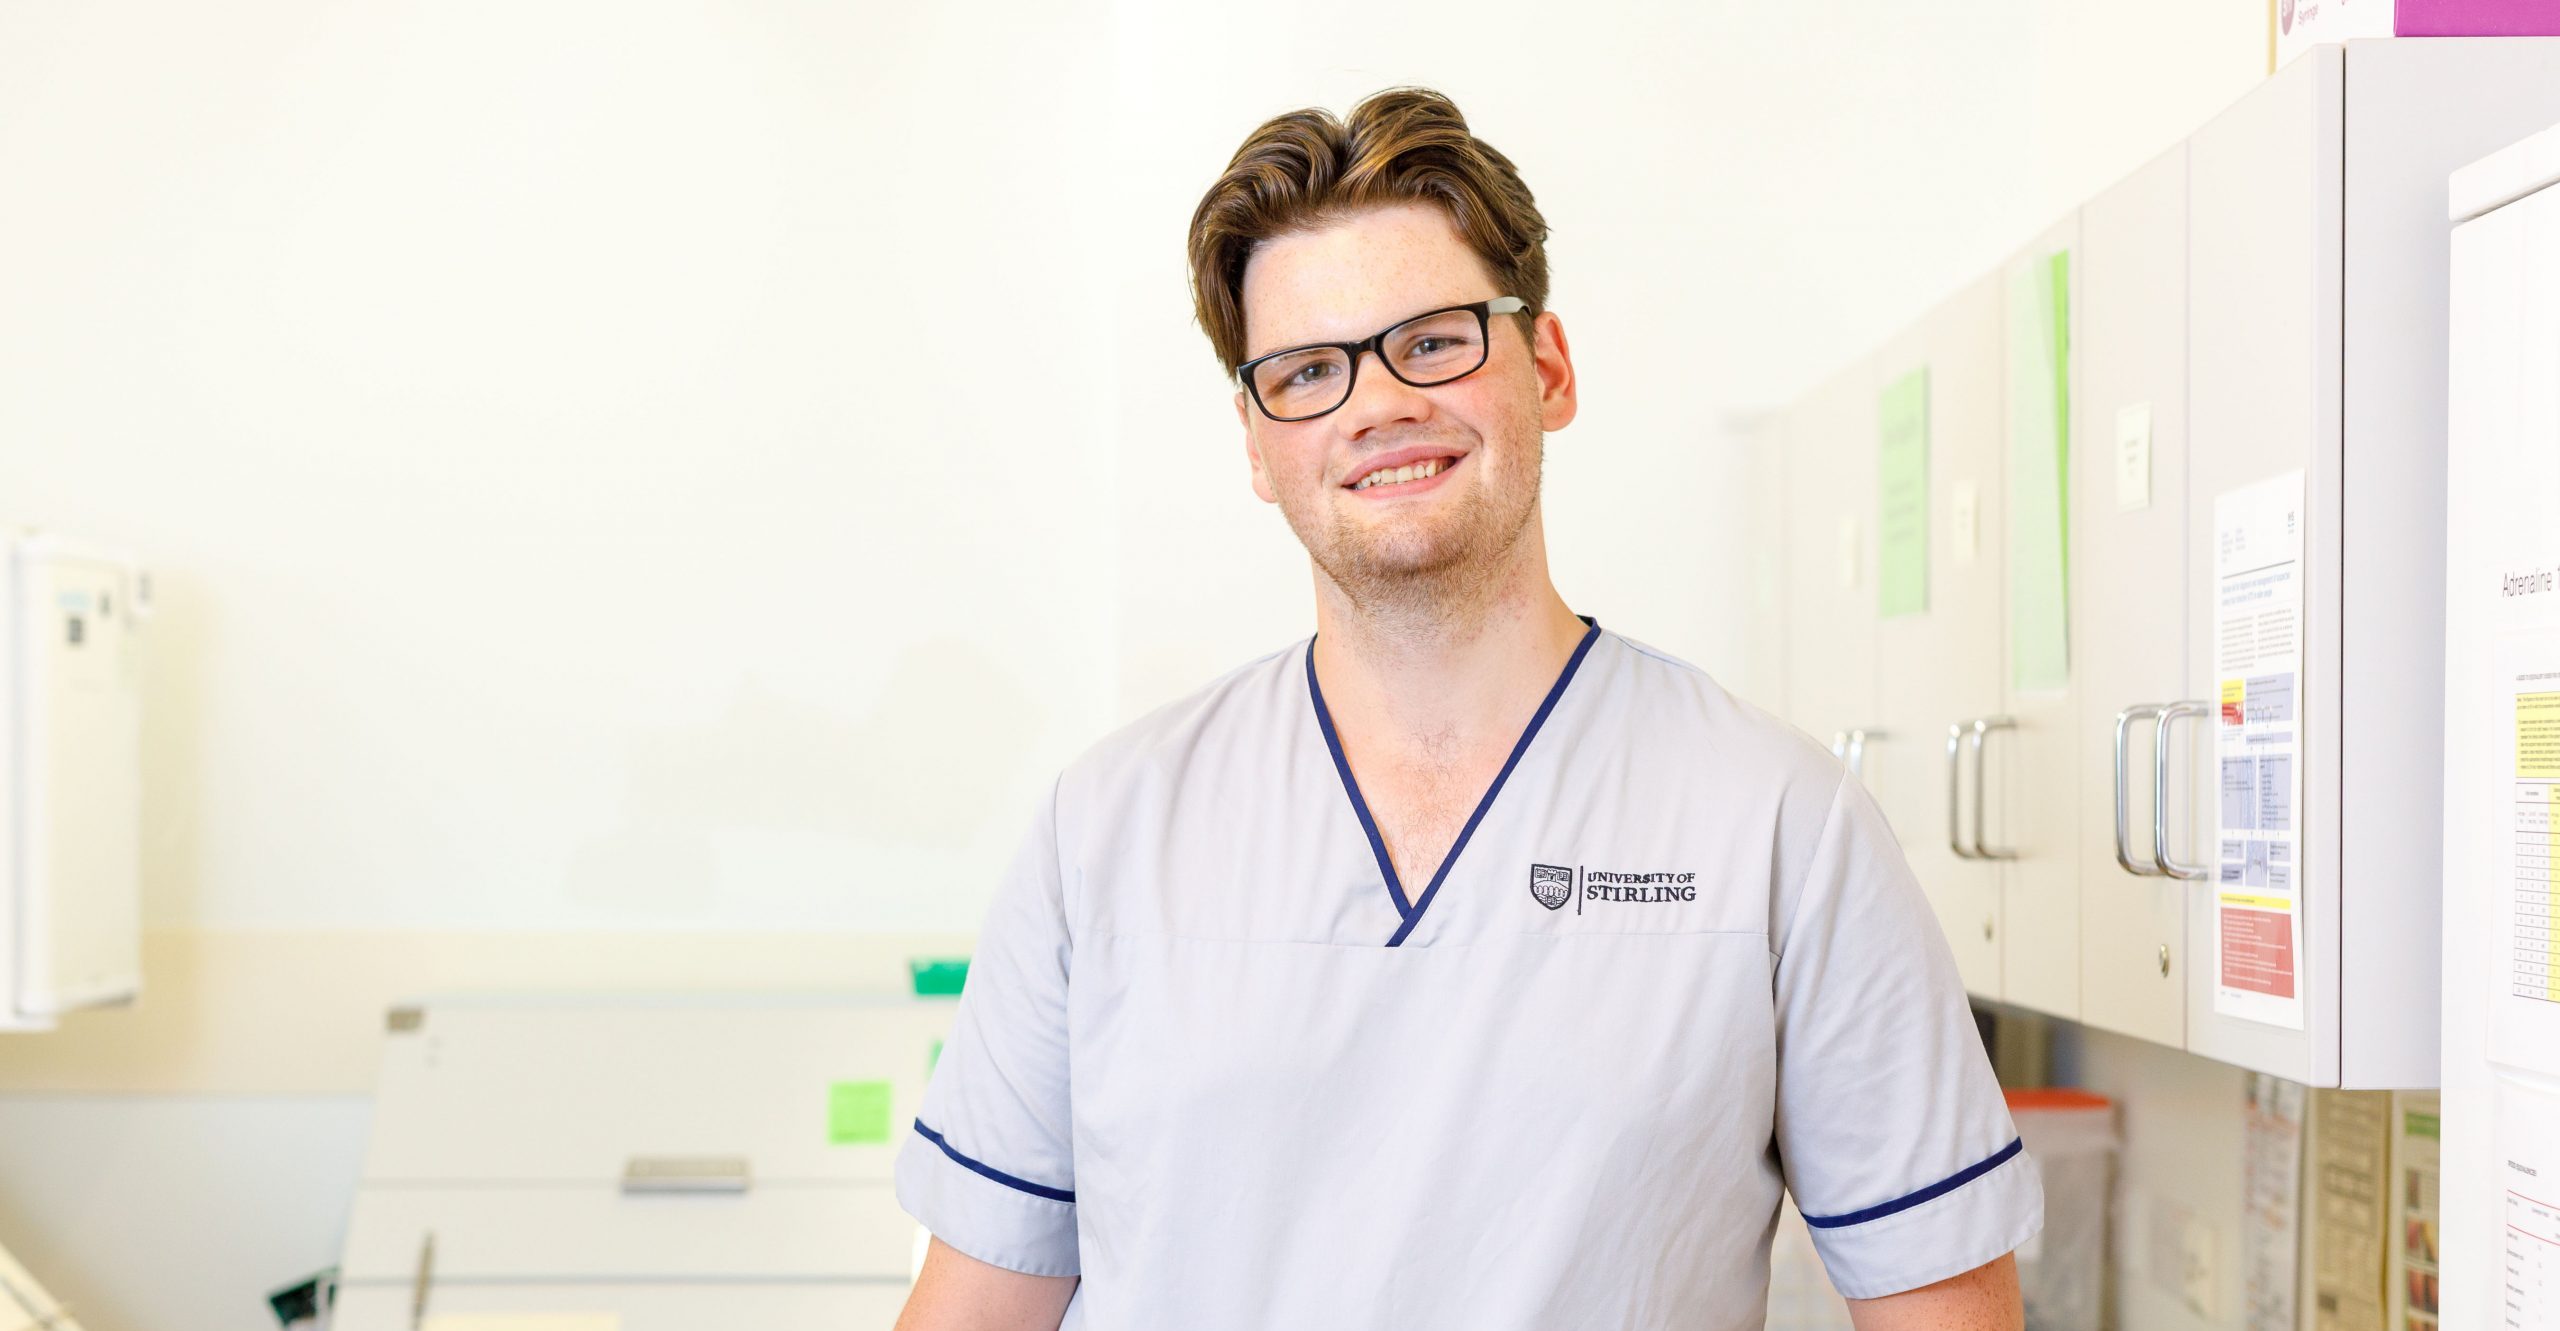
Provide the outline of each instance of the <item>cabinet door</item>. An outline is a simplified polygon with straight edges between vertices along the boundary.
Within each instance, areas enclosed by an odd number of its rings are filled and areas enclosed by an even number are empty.
[[[2139,867],[2152,864],[2153,725],[2146,721],[2126,727],[2120,796],[2117,717],[2126,708],[2172,702],[2185,696],[2188,576],[2186,534],[2186,151],[2183,144],[2093,200],[2082,209],[2078,392],[2075,397],[2072,499],[2072,633],[2080,742],[2079,829],[2081,1020],[2091,1025],[2176,1047],[2184,1042],[2185,970],[2199,960],[2186,951],[2184,881],[2129,872],[2118,860],[2117,809],[2123,800],[2129,857]]]
[[[2081,784],[2076,680],[2085,654],[2069,633],[2070,484],[2067,459],[2085,450],[2085,442],[2066,417],[2075,389],[2080,220],[2076,212],[2013,259],[2003,271],[2005,532],[2002,684],[2010,721],[2005,778],[2011,858],[2000,866],[2003,993],[2009,1003],[2076,1021],[2081,1007],[2078,791]]]
[[[1874,361],[1865,358],[1813,391],[1788,412],[1783,424],[1783,483],[1788,507],[1785,528],[1785,714],[1797,725],[1825,742],[1855,729],[1876,730],[1874,524],[1875,512]]]
[[[2303,666],[2296,693],[2301,781],[2297,878],[2303,907],[2294,985],[2306,998],[2304,1031],[2223,1015],[2216,1012],[2217,884],[2190,883],[2187,1047],[2197,1053],[2314,1085],[2337,1085],[2339,1045],[2336,1023],[2337,557],[2340,470],[2343,62],[2339,47],[2321,47],[2305,54],[2200,130],[2189,143],[2189,698],[2216,699],[2216,500],[2232,490],[2298,469],[2305,473],[2300,636]],[[2218,859],[2210,737],[2189,726],[2201,752],[2184,785],[2191,825],[2205,831],[2179,853],[2197,861]]]
[[[1876,621],[1878,697],[1892,740],[1869,754],[1873,787],[1936,911],[1968,990],[1985,998],[2001,998],[1999,863],[1959,857],[1950,823],[1949,727],[1998,714],[2002,703],[2001,547],[2003,474],[2002,285],[1996,273],[1962,292],[1886,349],[1879,367],[1881,383],[1890,384],[1916,369],[1928,371],[1926,608]],[[1997,849],[2011,834],[2002,817],[2003,774],[2014,759],[2013,734],[1992,735],[1986,750],[1983,839]],[[1975,807],[1973,765],[1967,761],[1962,786],[1961,834],[1969,848]],[[1865,432],[1872,458],[1878,436],[1877,398],[1870,394]]]

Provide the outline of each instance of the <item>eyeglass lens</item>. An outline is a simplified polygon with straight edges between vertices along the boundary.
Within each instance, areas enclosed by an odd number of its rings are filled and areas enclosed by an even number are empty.
[[[1414,387],[1427,387],[1460,378],[1482,367],[1487,357],[1485,325],[1474,310],[1455,310],[1426,315],[1391,329],[1380,338],[1380,361],[1399,379]],[[1265,410],[1277,418],[1298,419],[1327,413],[1346,401],[1353,379],[1352,358],[1339,347],[1321,347],[1271,358],[1252,368],[1255,393]]]

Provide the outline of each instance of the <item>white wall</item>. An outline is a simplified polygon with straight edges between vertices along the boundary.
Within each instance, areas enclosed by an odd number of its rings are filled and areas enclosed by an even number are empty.
[[[150,700],[148,918],[199,927],[967,927],[1000,859],[1041,777],[1107,717],[1108,383],[1065,357],[983,363],[988,320],[1032,321],[1101,302],[1098,214],[1021,206],[1083,179],[1064,108],[1093,93],[1073,72],[1101,42],[1074,14],[1026,7],[1000,45],[948,7],[794,8],[281,4],[243,8],[18,6],[1,18],[0,257],[0,499],[11,516],[134,545],[161,571]],[[1010,52],[1003,97],[949,95],[950,76]]]
[[[2244,1271],[2238,1257],[2243,1232],[2245,1142],[2243,1113],[2249,1081],[2247,1072],[2163,1046],[2057,1022],[2054,1081],[2084,1087],[2115,1100],[2120,1138],[2109,1241],[2116,1276],[2110,1305],[2117,1331],[2205,1331],[2244,1324]],[[2192,1301],[2181,1256],[2189,1246],[2221,1257],[2201,1279],[2202,1311]]]
[[[1766,694],[1774,658],[1747,630],[1757,513],[1736,414],[1778,403],[2243,90],[2261,70],[2261,11],[2225,0],[2108,9],[2037,0],[1938,6],[1489,5],[1296,15],[1129,0],[1062,5],[266,3],[205,7],[28,0],[0,13],[0,514],[132,545],[160,571],[149,697],[147,911],[158,954],[247,953],[309,968],[308,1021],[371,1023],[375,959],[422,930],[444,939],[417,982],[539,982],[543,973],[467,956],[469,938],[538,932],[904,937],[967,930],[1046,775],[1105,727],[1307,629],[1304,562],[1245,485],[1235,424],[1183,290],[1182,225],[1237,139],[1262,116],[1409,81],[1443,86],[1524,170],[1554,225],[1555,295],[1583,371],[1584,415],[1550,443],[1549,529],[1560,583],[1576,607]],[[190,979],[162,972],[140,1012],[95,1015],[1,1049],[0,1233],[101,1331],[260,1326],[259,1294],[330,1260],[365,1110],[357,1096],[203,1093],[226,1074],[189,1058]],[[692,985],[757,974],[753,952],[709,948]],[[270,1173],[279,1144],[306,1140],[300,1164]]]

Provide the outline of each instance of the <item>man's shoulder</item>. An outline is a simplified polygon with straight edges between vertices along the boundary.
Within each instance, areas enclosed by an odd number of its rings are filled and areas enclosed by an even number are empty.
[[[1639,728],[1657,742],[1730,771],[1736,768],[1761,776],[1806,784],[1825,794],[1840,774],[1840,765],[1826,745],[1757,704],[1725,689],[1710,673],[1681,657],[1611,630],[1622,651],[1616,654],[1618,709],[1625,724]]]
[[[1301,676],[1308,639],[1302,639],[1238,665],[1189,693],[1160,705],[1103,736],[1066,765],[1061,784],[1089,791],[1121,785],[1148,773],[1177,768],[1208,745],[1223,747],[1251,743],[1287,721],[1293,701],[1304,706]]]

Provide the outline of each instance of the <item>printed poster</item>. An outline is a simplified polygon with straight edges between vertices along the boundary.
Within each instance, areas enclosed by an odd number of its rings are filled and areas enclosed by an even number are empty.
[[[2059,690],[2069,686],[2068,612],[2070,439],[2069,251],[2062,251],[2014,268],[2008,277],[2008,349],[2009,525],[2008,558],[2012,688],[2020,692]]]
[[[2388,1290],[2392,1303],[2390,1324],[2405,1331],[2436,1331],[2439,1326],[2439,1257],[2441,1174],[2441,1122],[2438,1092],[2392,1092],[2394,1121],[2390,1259]]]
[[[1930,421],[1928,370],[1924,365],[1887,385],[1879,396],[1878,433],[1878,614],[1885,619],[1927,611],[1929,589]]]
[[[2215,748],[2218,788],[2216,809],[2214,1010],[2218,1013],[2296,1030],[2304,1029],[2306,1013],[2298,821],[2301,797],[2299,700],[2303,606],[2303,473],[2298,470],[2216,497],[2215,661],[2220,703]]]
[[[2391,1096],[2389,1092],[2321,1090],[2312,1092],[2312,1162],[2307,1200],[2311,1229],[2308,1258],[2312,1279],[2312,1326],[2315,1331],[2386,1331],[2386,1239],[2389,1210],[2389,1151],[2391,1136]]]
[[[2492,1062],[2546,1076],[2560,1077],[2560,876],[2555,876],[2555,814],[2560,812],[2560,635],[2546,630],[2512,634],[2500,642],[2500,669],[2512,718],[2512,746],[2502,745],[2500,778],[2487,788],[2507,793],[2501,820],[2501,879],[2489,895],[2496,932],[2490,973],[2494,974],[2488,1052]]]
[[[2298,1331],[2296,1287],[2306,1088],[2266,1074],[2252,1074],[2248,1081],[2244,1123],[2243,1196],[2240,1254],[2244,1327],[2249,1331]]]
[[[2546,1087],[2501,1075],[2495,1080],[2498,1177],[2490,1188],[2496,1210],[2491,1231],[2503,1239],[2499,1267],[2503,1282],[2503,1327],[2516,1331],[2560,1331],[2560,1185],[2560,1108],[2560,1094]]]

